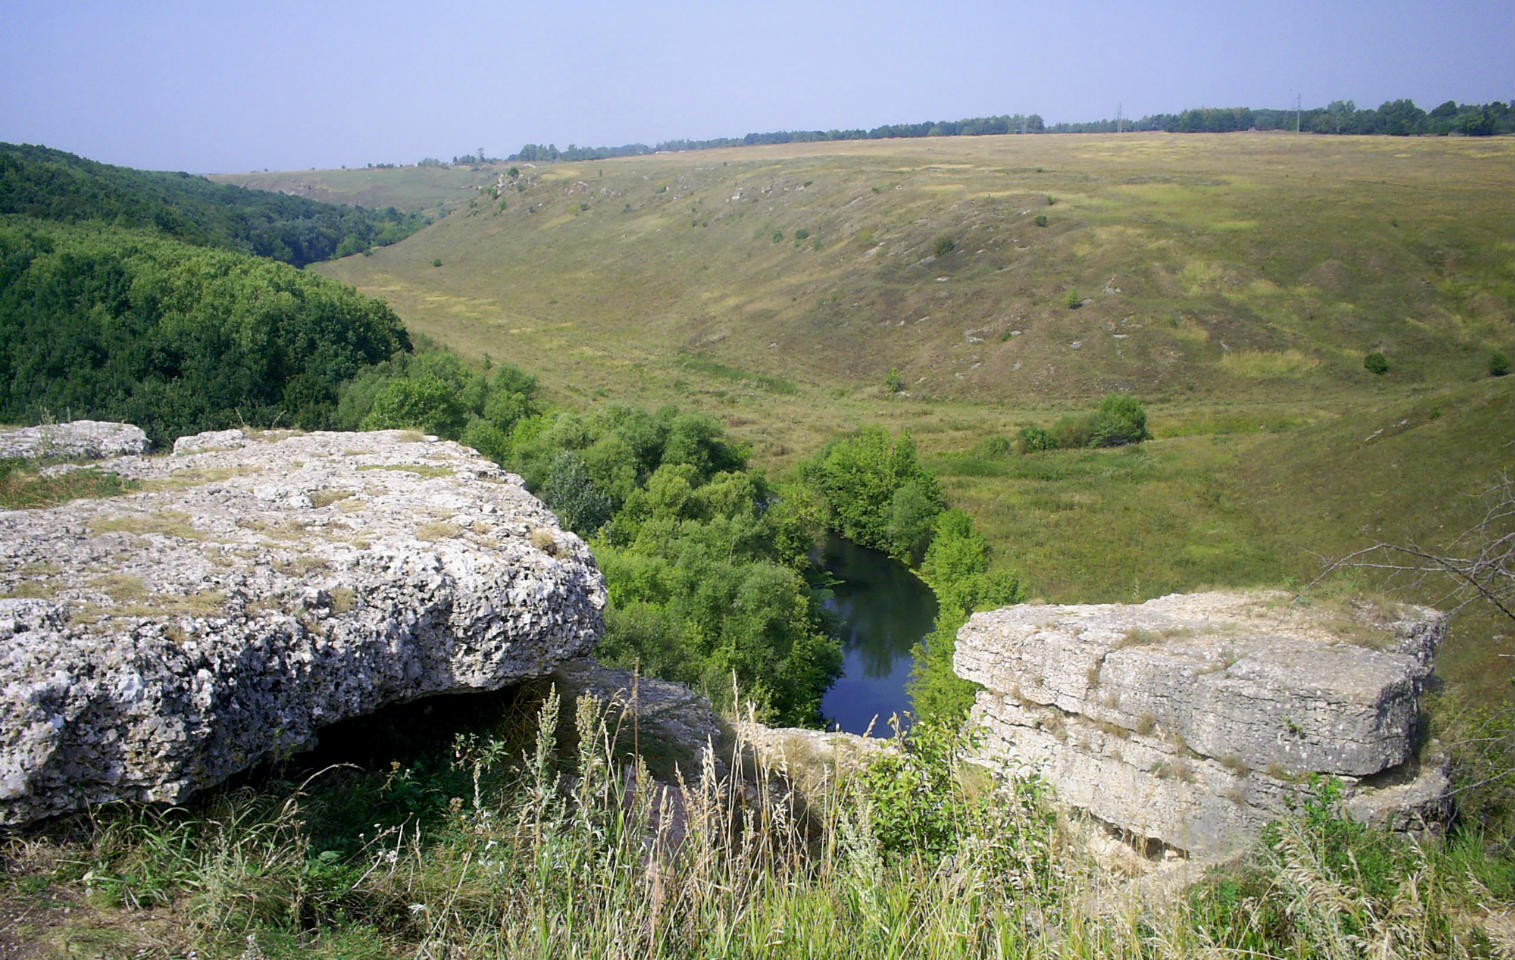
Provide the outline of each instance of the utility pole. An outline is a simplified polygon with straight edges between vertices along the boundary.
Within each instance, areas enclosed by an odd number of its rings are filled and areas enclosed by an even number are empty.
[[[1118,102],[1117,111],[1117,132],[1119,133],[1123,132],[1123,121],[1122,110],[1123,104]]]

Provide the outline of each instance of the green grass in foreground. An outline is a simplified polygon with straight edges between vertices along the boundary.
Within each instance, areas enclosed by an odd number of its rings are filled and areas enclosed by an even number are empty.
[[[505,739],[460,734],[450,755],[361,769],[346,765],[318,770],[301,782],[220,790],[184,809],[109,808],[3,844],[0,944],[24,945],[27,957],[581,957],[928,958],[1497,957],[1515,891],[1509,827],[1509,718],[1477,732],[1496,734],[1500,748],[1463,776],[1497,775],[1476,789],[1500,811],[1443,840],[1418,843],[1363,828],[1334,816],[1329,785],[1241,864],[1204,875],[1190,892],[1140,891],[1118,868],[1091,855],[1081,839],[1096,827],[1056,814],[1035,782],[973,788],[951,753],[920,746],[862,776],[831,777],[805,805],[761,765],[748,785],[717,775],[710,757],[688,782],[664,792],[640,764],[624,765],[619,718],[588,699],[578,703],[569,741],[559,739],[555,697],[541,703],[538,722]]]

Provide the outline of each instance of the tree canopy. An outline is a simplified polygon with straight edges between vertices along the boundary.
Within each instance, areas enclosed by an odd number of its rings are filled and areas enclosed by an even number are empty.
[[[342,384],[364,368],[410,348],[409,336],[389,306],[338,283],[276,262],[111,227],[54,224],[0,216],[0,419],[15,422],[86,416],[137,423],[159,445],[185,434],[242,423],[320,428],[331,425]]]

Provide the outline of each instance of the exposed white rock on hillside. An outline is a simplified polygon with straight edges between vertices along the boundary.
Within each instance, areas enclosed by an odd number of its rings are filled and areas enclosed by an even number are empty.
[[[1140,605],[1020,606],[974,615],[957,636],[955,672],[986,687],[978,696],[974,716],[990,731],[981,756],[991,766],[1040,772],[1065,800],[1125,829],[1194,852],[1222,852],[1247,841],[1302,794],[1308,773],[1339,778],[1353,814],[1401,826],[1445,818],[1447,781],[1439,765],[1424,760],[1417,706],[1445,628],[1445,616],[1424,607],[1293,607],[1283,594],[1214,593],[1163,597]]]
[[[71,422],[0,430],[0,458],[93,459],[141,454],[149,449],[149,441],[144,431],[134,425],[104,421],[80,420]]]
[[[0,718],[0,823],[23,822],[115,798],[175,802],[270,755],[307,745],[321,726],[398,702],[440,693],[490,689],[551,672],[560,661],[587,653],[601,634],[605,587],[587,549],[511,476],[465,447],[404,432],[247,436],[232,430],[175,447],[188,453],[112,460],[101,465],[140,482],[140,492],[41,510],[0,512]]]

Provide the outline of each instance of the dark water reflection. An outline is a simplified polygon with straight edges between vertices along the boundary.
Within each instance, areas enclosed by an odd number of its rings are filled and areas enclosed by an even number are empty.
[[[861,734],[874,719],[874,736],[889,736],[889,717],[908,708],[906,687],[912,664],[911,647],[931,631],[938,610],[934,594],[903,565],[881,553],[833,536],[818,549],[817,559],[836,581],[832,598],[823,605],[836,619],[835,627],[844,649],[844,673],[823,696],[822,711],[828,727]]]

